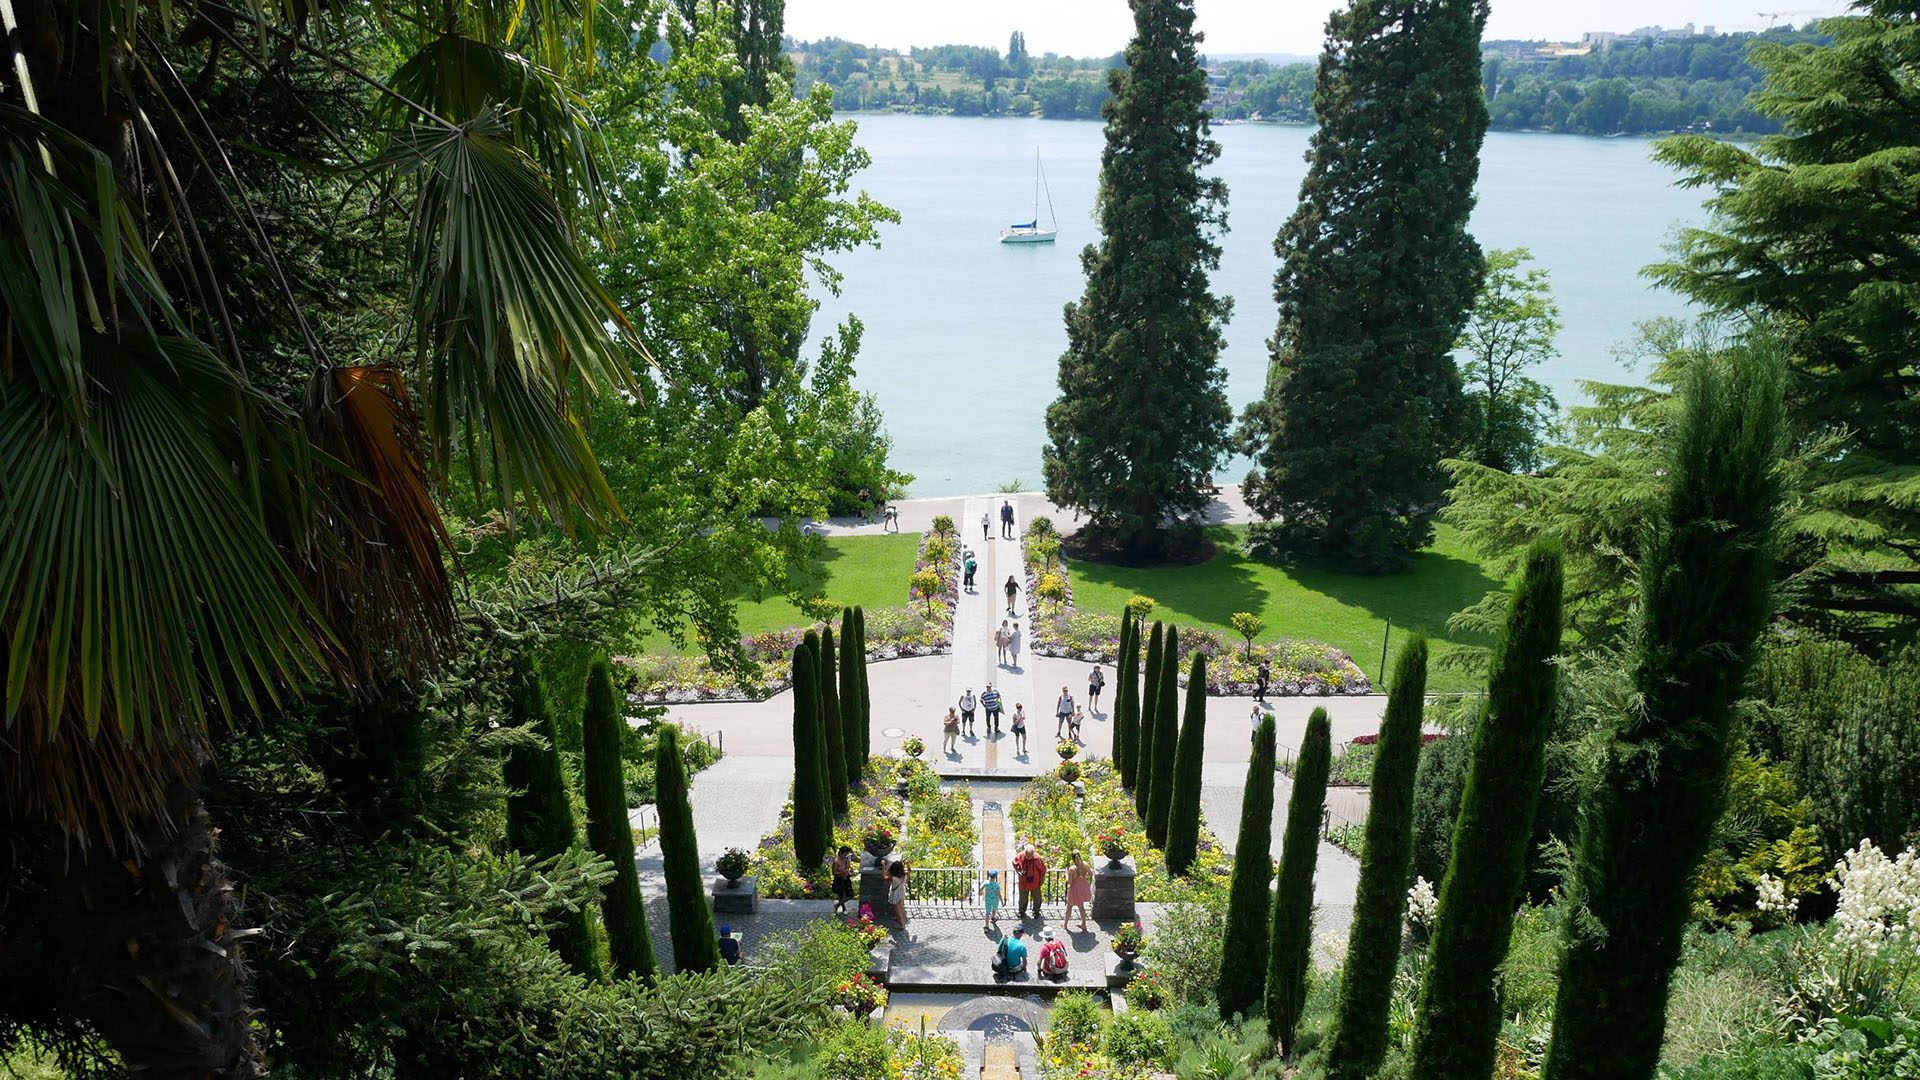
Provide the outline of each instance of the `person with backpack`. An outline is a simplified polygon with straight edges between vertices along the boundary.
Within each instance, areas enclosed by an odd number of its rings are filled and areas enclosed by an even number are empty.
[[[1002,697],[993,684],[989,684],[979,700],[985,711],[987,724],[990,735],[999,732],[1003,704]]]
[[[1048,869],[1045,861],[1032,843],[1028,843],[1014,861],[1018,888],[1019,914],[1022,919],[1027,918],[1028,904],[1032,905],[1032,918],[1041,918],[1042,889],[1045,883]]]
[[[964,578],[963,585],[966,592],[972,595],[975,591],[975,578],[978,565],[976,556],[972,550],[968,549],[965,553],[963,566],[964,572]]]
[[[1051,930],[1041,932],[1043,943],[1040,947],[1037,968],[1040,977],[1057,980],[1064,980],[1068,974],[1068,954],[1063,942],[1059,941]]]
[[[1271,675],[1271,669],[1268,661],[1263,658],[1258,665],[1256,673],[1257,684],[1256,693],[1256,701],[1265,702]]]
[[[991,960],[992,971],[997,977],[1006,978],[1025,973],[1028,959],[1028,948],[1024,940],[1025,931],[1017,926],[1010,934],[1002,937]]]

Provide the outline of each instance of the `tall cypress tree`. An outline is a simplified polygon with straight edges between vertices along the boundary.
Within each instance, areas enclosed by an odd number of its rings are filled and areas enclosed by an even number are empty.
[[[1222,1020],[1251,1015],[1264,997],[1265,969],[1257,960],[1269,955],[1269,924],[1271,904],[1271,831],[1275,781],[1276,731],[1272,714],[1264,715],[1256,733],[1246,779],[1229,896],[1223,955],[1236,960],[1222,965],[1215,991]]]
[[[842,608],[837,677],[842,726],[842,747],[849,782],[860,782],[864,776],[867,764],[861,733],[864,729],[860,704],[860,670],[864,662],[864,648],[856,633],[854,608]]]
[[[803,868],[817,867],[825,861],[832,834],[824,825],[828,821],[822,775],[823,758],[819,745],[821,736],[817,714],[818,691],[814,684],[818,672],[817,659],[811,642],[796,647],[792,661],[793,691],[793,737],[795,772],[792,795],[794,848],[797,862]]]
[[[508,788],[506,832],[509,846],[531,859],[547,860],[571,850],[577,842],[576,825],[562,763],[554,745],[554,725],[539,679],[530,660],[522,654],[513,661],[507,714],[511,725],[542,740],[538,745],[520,744],[511,748],[503,765],[503,781]],[[590,914],[584,907],[560,913],[548,937],[554,948],[573,970],[590,978],[600,977],[597,937]]]
[[[1314,99],[1317,120],[1298,207],[1275,241],[1282,264],[1274,285],[1280,314],[1264,397],[1248,409],[1242,431],[1261,465],[1247,486],[1250,505],[1273,524],[1273,539],[1372,569],[1397,566],[1431,539],[1433,509],[1444,504],[1449,481],[1438,463],[1457,448],[1466,416],[1461,380],[1450,352],[1480,287],[1482,254],[1467,229],[1487,115],[1481,82],[1480,42],[1487,0],[1358,0],[1329,17]]]
[[[820,674],[821,719],[826,766],[825,775],[829,804],[835,817],[845,817],[848,811],[848,774],[842,706],[838,690],[838,661],[832,627],[825,627],[821,633]]]
[[[860,755],[864,763],[871,758],[872,711],[868,664],[867,639],[863,606],[855,608],[855,630],[859,644],[858,654],[859,712],[858,718]]]
[[[1605,744],[1602,781],[1592,789],[1581,824],[1575,872],[1594,925],[1569,928],[1546,1076],[1554,1078],[1651,1077],[1660,1055],[1670,981],[1691,907],[1691,880],[1723,810],[1733,712],[1769,608],[1770,566],[1778,503],[1782,405],[1780,368],[1764,353],[1735,352],[1696,363],[1684,382],[1681,413],[1665,474],[1665,510],[1650,533],[1640,568],[1641,613],[1631,654],[1631,677],[1639,707],[1621,716]]]
[[[1178,674],[1179,652],[1177,627],[1169,626],[1163,645],[1161,659],[1161,674],[1156,685],[1158,700],[1155,711],[1152,752],[1155,760],[1147,820],[1147,828],[1150,841],[1165,848],[1167,839],[1173,789],[1177,772],[1177,747],[1179,735],[1178,698]]]
[[[1203,765],[1207,693],[1207,662],[1205,653],[1196,651],[1193,656],[1187,691],[1184,717],[1178,739],[1169,816],[1166,828],[1165,860],[1170,873],[1184,876],[1192,866],[1197,852]]]
[[[1133,791],[1136,810],[1143,822],[1147,820],[1154,767],[1155,719],[1159,701],[1158,689],[1164,640],[1164,625],[1156,619],[1146,649],[1145,688],[1140,700],[1134,755],[1135,783]]]
[[[1265,991],[1265,1006],[1269,1033],[1285,1054],[1293,1049],[1296,1028],[1305,1006],[1312,941],[1313,887],[1332,752],[1329,716],[1324,708],[1316,707],[1309,717],[1294,774],[1273,907]]]
[[[1086,293],[1066,310],[1068,346],[1059,363],[1060,396],[1048,407],[1043,465],[1049,497],[1058,505],[1087,509],[1090,528],[1142,556],[1166,550],[1165,520],[1193,518],[1208,504],[1202,483],[1226,454],[1231,417],[1219,355],[1231,303],[1212,294],[1206,275],[1219,265],[1218,233],[1225,228],[1225,185],[1200,174],[1220,154],[1208,131],[1206,74],[1199,65],[1192,0],[1132,0],[1136,32],[1126,51],[1126,65],[1110,73],[1111,98],[1104,107],[1106,136],[1097,206],[1102,242],[1083,251]]]
[[[1114,720],[1112,757],[1124,786],[1131,789],[1135,773],[1133,755],[1137,747],[1137,701],[1132,698],[1138,691],[1137,665],[1138,661],[1138,626],[1130,611],[1123,610],[1115,667],[1113,716]]]
[[[616,874],[602,895],[602,916],[615,978],[634,976],[650,981],[656,973],[656,961],[637,876],[632,828],[629,820],[623,744],[627,735],[626,724],[617,700],[608,662],[602,656],[589,667],[582,720],[582,761],[587,817],[587,838],[594,851],[612,865]]]
[[[1374,1075],[1385,1056],[1392,989],[1401,949],[1403,919],[1411,873],[1414,783],[1421,749],[1428,648],[1425,635],[1416,633],[1397,656],[1387,707],[1381,723],[1369,798],[1359,882],[1328,1063],[1329,1075],[1357,1079]]]
[[[1555,702],[1558,652],[1562,629],[1562,561],[1557,547],[1537,542],[1527,553],[1501,638],[1494,647],[1486,710],[1473,735],[1471,764],[1454,833],[1450,862],[1440,891],[1428,965],[1419,1000],[1410,1073],[1417,1076],[1489,1076],[1494,1068],[1501,1013],[1496,971],[1506,954],[1544,772],[1544,752]]]
[[[697,840],[678,728],[662,724],[656,743],[656,784],[663,865],[669,909],[670,939],[673,947],[676,972],[716,971],[722,964],[718,941],[701,874]]]

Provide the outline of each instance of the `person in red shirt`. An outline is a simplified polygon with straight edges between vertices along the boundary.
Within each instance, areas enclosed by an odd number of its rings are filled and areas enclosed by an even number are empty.
[[[1026,919],[1029,900],[1032,904],[1033,918],[1041,918],[1041,896],[1047,873],[1047,865],[1030,842],[1014,860],[1014,866],[1018,888],[1018,905],[1020,917]]]

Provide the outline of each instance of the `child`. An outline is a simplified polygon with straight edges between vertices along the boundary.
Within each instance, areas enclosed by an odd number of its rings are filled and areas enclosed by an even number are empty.
[[[1069,718],[1067,727],[1068,739],[1075,743],[1083,743],[1081,732],[1085,714],[1083,710],[1076,708]]]
[[[981,886],[980,890],[985,911],[985,927],[998,928],[998,912],[1002,897],[998,869],[989,869],[987,879]]]
[[[852,857],[852,849],[848,846],[842,845],[831,865],[833,894],[835,898],[835,912],[844,916],[848,905],[854,897],[852,876],[855,868]]]

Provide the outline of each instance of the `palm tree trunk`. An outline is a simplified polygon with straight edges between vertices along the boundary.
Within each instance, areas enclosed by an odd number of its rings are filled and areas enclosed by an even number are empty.
[[[62,856],[52,870],[67,897],[66,948],[75,995],[133,1076],[169,1080],[192,1078],[257,1078],[265,1075],[264,1057],[256,1039],[240,943],[255,932],[239,928],[241,903],[217,853],[217,837],[196,776],[177,776],[166,783],[164,794],[172,825],[154,821],[140,829],[141,855],[124,858],[100,846]]]

